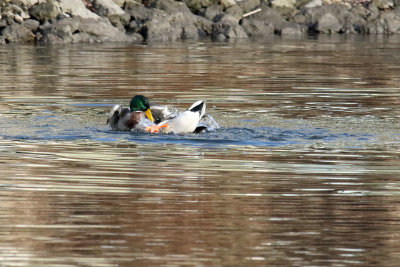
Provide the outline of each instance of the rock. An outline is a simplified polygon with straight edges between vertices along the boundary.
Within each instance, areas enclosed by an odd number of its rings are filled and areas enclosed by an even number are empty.
[[[127,13],[119,6],[112,0],[94,0],[93,5],[99,13],[101,15],[107,17],[113,25],[122,31],[125,31],[125,26],[129,25],[130,20],[131,16]]]
[[[240,20],[242,17],[243,16],[243,12],[241,8],[237,5],[234,5],[230,7],[225,10],[225,15],[229,15],[233,17],[238,20]]]
[[[158,0],[155,4],[155,8],[165,11],[168,14],[184,13],[185,14],[192,14],[189,9],[185,4],[181,2],[177,2],[173,0]]]
[[[188,26],[184,26],[183,29],[181,37],[182,40],[188,39],[195,40],[199,38],[199,32],[196,26],[192,25],[186,25]]]
[[[379,10],[375,5],[371,4],[368,7],[366,14],[363,14],[364,18],[369,21],[373,21],[377,19],[378,19],[379,15],[380,15],[380,11]]]
[[[155,18],[160,18],[160,17],[164,20],[163,16],[166,16],[165,12],[157,9],[152,8],[148,8],[143,5],[132,0],[127,0],[125,4],[125,12],[131,16],[131,22],[126,26],[128,34],[140,33],[146,40],[148,33],[149,28],[150,30],[149,32],[152,39],[152,31],[154,26],[160,22],[154,23],[148,22]],[[156,41],[159,38],[155,37]],[[159,34],[154,35],[157,36]]]
[[[235,39],[248,38],[248,36],[244,30],[239,24],[237,19],[230,15],[224,15],[220,21],[212,25],[212,37],[214,40],[218,40],[225,39],[221,37],[224,35],[226,39]]]
[[[393,0],[372,0],[372,4],[374,4],[377,8],[382,10],[387,9],[394,7],[394,3]]]
[[[249,35],[256,36],[265,36],[270,35],[271,31],[271,27],[274,31],[272,32],[281,33],[283,26],[287,25],[287,21],[275,10],[265,5],[262,6],[262,11],[258,13],[243,19],[242,24],[247,33],[249,30]]]
[[[334,15],[330,13],[326,13],[318,20],[316,28],[318,32],[323,33],[339,33],[342,29],[341,23],[339,21]]]
[[[311,8],[319,6],[322,6],[323,2],[322,4],[322,0],[313,0],[309,2],[303,7],[307,8]]]
[[[389,12],[382,13],[374,20],[369,22],[367,28],[368,26],[368,33],[379,34],[396,34],[400,33],[400,12],[397,8],[397,10]]]
[[[116,14],[112,14],[108,16],[108,18],[112,24],[113,25],[122,31],[126,30],[125,29],[125,26],[129,25],[129,24],[131,17],[129,14],[125,13],[121,15]]]
[[[295,6],[295,4],[296,0],[273,0],[271,1],[272,7],[277,7],[294,8]]]
[[[213,3],[209,0],[183,0],[183,1],[193,14],[199,14],[203,11],[202,10],[210,6]]]
[[[33,32],[36,32],[38,28],[40,23],[38,21],[30,19],[26,20],[22,23],[23,26],[27,28]]]
[[[143,7],[138,7],[144,12],[136,12],[134,6],[125,7],[126,11],[130,13],[135,20],[135,23],[130,22],[129,27],[131,30],[139,28],[141,24],[142,26],[139,31],[148,41],[171,41],[179,39],[196,39],[211,32],[212,22],[204,18],[192,14],[187,6],[183,3],[170,0],[160,0],[154,3],[155,9],[150,9]]]
[[[260,0],[247,0],[243,1],[239,1],[237,5],[241,8],[243,13],[246,13],[251,11],[255,9],[259,6],[260,6],[261,2]]]
[[[387,29],[387,33],[390,34],[396,34],[400,33],[400,13],[397,9],[397,12],[391,12],[387,14],[386,13]]]
[[[151,19],[155,11],[156,10],[145,7],[144,5],[132,0],[127,0],[126,4],[125,5],[125,12],[129,14],[135,20],[139,22],[143,23]]]
[[[62,12],[66,13],[73,17],[80,16],[78,17],[85,18],[92,18],[96,19],[101,18],[96,14],[87,9],[82,0],[59,0],[60,6]]]
[[[30,30],[24,26],[17,23],[13,23],[4,29],[2,32],[5,42],[17,42],[21,43],[32,42],[34,41],[35,37],[31,30]]]
[[[1,30],[8,26],[8,24],[4,21],[0,20],[0,30]]]
[[[164,12],[160,13],[155,14],[152,19],[146,22],[143,26],[141,30],[145,39],[149,41],[173,41],[181,38],[182,34],[182,30],[176,31],[172,26],[169,19],[168,15]]]
[[[39,4],[39,0],[11,0],[10,3],[13,4],[17,5],[21,7],[31,8],[30,7],[37,4],[38,2]]]
[[[324,33],[332,33],[336,32],[347,33],[362,33],[366,32],[366,21],[361,16],[354,14],[348,10],[346,6],[339,4],[334,4],[336,5],[323,6],[311,8],[305,10],[306,25],[309,25],[311,31],[314,31]]]
[[[289,21],[285,20],[277,10],[262,4],[261,11],[242,20],[242,25],[246,32],[250,36],[260,36],[265,37],[277,33],[283,35],[299,35],[303,34],[308,31],[306,26],[301,26],[297,23],[293,21]]]
[[[120,7],[122,8],[125,4],[126,0],[113,0],[115,4],[116,4]]]
[[[23,19],[20,15],[16,14],[14,16],[14,20],[19,23],[22,23],[23,21]]]
[[[128,36],[123,32],[114,27],[106,19],[85,19],[78,17],[68,18],[58,20],[52,24],[48,23],[39,27],[40,31],[43,36],[41,41],[44,43],[66,43],[87,42],[91,43],[96,42],[131,42],[140,41],[137,35]]]
[[[303,27],[296,23],[292,22],[287,22],[283,27],[281,31],[281,35],[284,36],[298,35],[302,35],[307,32],[307,27]]]
[[[110,15],[122,15],[125,13],[123,9],[119,6],[112,0],[94,0],[93,2],[93,6],[95,7],[99,14],[107,17]]]
[[[205,9],[204,17],[210,20],[215,22],[219,21],[222,16],[223,12],[223,10],[221,6],[216,4],[212,5],[211,5]]]
[[[226,41],[227,39],[227,38],[223,33],[219,33],[216,37],[213,38],[214,41],[223,42],[221,41]]]
[[[54,19],[62,13],[61,10],[60,5],[54,0],[48,0],[48,1],[32,6],[29,11],[30,11],[30,15],[36,19],[41,22],[45,22]]]
[[[208,36],[210,36],[212,31],[212,26],[213,22],[207,19],[202,17],[196,16],[196,20],[193,24],[197,27],[199,36],[203,37]]]
[[[40,32],[36,32],[35,36],[35,40],[38,41],[40,41],[41,40],[43,36]]]
[[[17,3],[14,4],[10,3],[10,4],[4,7],[2,11],[3,14],[7,14],[7,17],[11,18],[20,23],[21,22],[25,19],[31,18],[30,17],[27,8],[21,5],[20,7]]]
[[[223,8],[227,8],[231,6],[236,5],[236,1],[234,0],[221,0],[220,3],[220,4]]]
[[[274,34],[274,26],[267,22],[260,20],[248,20],[246,19],[242,21],[242,26],[246,33],[251,37],[263,37],[270,36]]]

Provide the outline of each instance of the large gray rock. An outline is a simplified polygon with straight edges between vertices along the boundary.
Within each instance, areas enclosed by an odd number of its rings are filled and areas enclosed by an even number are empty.
[[[42,22],[45,22],[58,17],[62,12],[60,6],[58,2],[54,0],[48,0],[48,1],[32,6],[29,11],[30,11],[30,15],[36,19]]]
[[[316,30],[321,33],[339,33],[342,29],[342,25],[339,21],[334,15],[330,13],[325,13],[327,14],[322,15],[319,19],[316,26]]]
[[[200,37],[199,30],[196,26],[195,21],[192,21],[186,17],[181,13],[169,15],[164,12],[162,13],[156,13],[157,15],[153,16],[153,18],[145,23],[142,30],[147,41],[172,41],[180,39],[197,39]]]
[[[128,0],[125,4],[125,12],[129,14],[132,18],[132,19],[140,22],[143,23],[151,19],[155,11],[155,10],[151,8],[145,7],[145,5],[139,3],[133,0]]]
[[[43,36],[41,41],[45,43],[66,43],[87,42],[91,43],[96,42],[128,42],[141,41],[140,36],[136,35],[128,36],[123,32],[114,27],[107,21],[103,19],[85,19],[78,17],[73,18],[67,18],[59,20],[51,24],[50,23],[40,26],[40,31]]]
[[[306,33],[307,33],[308,28],[304,26],[298,24],[294,22],[289,22],[285,23],[280,32],[282,36],[287,36],[302,35]]]
[[[38,28],[40,23],[38,21],[30,19],[23,21],[21,24],[25,27],[32,31],[32,32],[36,32]]]
[[[224,16],[225,15],[229,15],[238,20],[240,20],[243,16],[244,13],[243,12],[242,7],[241,9],[238,5],[234,5],[229,7],[225,10]],[[223,16],[219,17],[222,18],[222,17]]]
[[[366,33],[366,23],[365,19],[361,16],[351,12],[346,6],[339,4],[335,4],[333,5],[316,7],[305,10],[305,15],[306,24],[309,25],[310,29],[320,33]]]
[[[262,11],[256,14],[243,19],[242,21],[242,25],[245,31],[251,36],[266,36],[270,35],[275,32],[277,33],[281,33],[283,28],[288,26],[288,22],[275,10],[265,5],[262,6]]]
[[[60,7],[62,11],[63,12],[68,14],[74,17],[78,16],[86,19],[87,18],[92,18],[96,19],[100,18],[98,15],[94,13],[87,9],[82,0],[59,0]]]
[[[148,8],[143,5],[134,3],[130,1],[125,3],[125,11],[130,14],[132,20],[129,24],[128,28],[128,32],[134,32],[142,34],[147,41],[172,41],[180,39],[195,39],[205,35],[210,34],[212,22],[206,19],[191,13],[189,9],[184,3],[171,0],[160,0],[153,3],[152,8]]]
[[[262,4],[260,0],[246,0],[244,1],[239,1],[237,5],[242,9],[243,13],[246,13],[251,11],[255,9]]]
[[[400,33],[400,10],[398,9],[393,11],[389,12],[382,13],[374,20],[368,22],[368,33],[379,34],[396,34]]]
[[[148,41],[173,41],[182,38],[182,29],[176,29],[170,24],[170,20],[168,15],[164,12],[160,13],[158,12],[153,15],[152,19],[146,22],[140,30],[144,37]]]
[[[222,17],[223,13],[223,9],[221,5],[213,4],[215,5],[211,5],[205,9],[204,16],[205,18],[210,20],[216,22]]]
[[[274,26],[267,21],[257,20],[250,20],[246,19],[242,21],[242,26],[246,33],[251,37],[264,37],[274,35]]]
[[[248,36],[242,27],[242,26],[239,25],[239,21],[237,19],[230,15],[224,15],[220,21],[212,25],[212,38],[219,41],[227,39],[239,39],[248,38]]]
[[[24,26],[16,23],[14,23],[3,29],[2,33],[3,37],[6,42],[16,42],[23,43],[32,42],[35,40],[35,36],[32,32],[31,30]]]
[[[106,16],[107,17],[110,15],[121,15],[125,13],[125,11],[118,5],[112,0],[93,0],[93,5],[96,9],[100,15]]]
[[[94,0],[93,3],[94,8],[95,8],[100,15],[108,18],[113,25],[122,31],[124,31],[126,26],[129,24],[130,20],[130,15],[127,13],[118,5],[112,0]]]

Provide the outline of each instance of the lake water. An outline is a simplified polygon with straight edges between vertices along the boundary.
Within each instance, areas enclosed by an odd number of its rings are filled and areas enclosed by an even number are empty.
[[[54,46],[0,46],[0,266],[219,266],[398,266],[400,254],[400,37],[321,36],[307,39],[271,39],[230,43],[193,42],[156,45],[127,45],[121,44]],[[110,131],[105,123],[112,104],[127,105],[134,94],[145,94],[153,103],[173,105],[183,110],[199,99],[206,100],[208,113],[219,122],[221,129],[215,132],[181,135],[158,135]]]

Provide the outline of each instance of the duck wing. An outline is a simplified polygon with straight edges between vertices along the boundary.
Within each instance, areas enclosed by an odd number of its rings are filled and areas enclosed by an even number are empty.
[[[211,115],[207,113],[208,114],[204,114],[196,128],[194,132],[196,133],[200,133],[206,131],[215,131],[219,129],[220,129],[220,127],[219,125]]]
[[[178,110],[174,107],[170,105],[151,105],[150,108],[155,123],[157,124],[163,121],[169,120],[175,118],[178,114]]]
[[[125,131],[130,130],[130,129],[127,124],[130,117],[130,109],[128,108],[123,108],[122,106],[118,105],[114,105],[111,109],[111,110],[107,119],[107,124],[112,130],[116,131],[120,130]]]

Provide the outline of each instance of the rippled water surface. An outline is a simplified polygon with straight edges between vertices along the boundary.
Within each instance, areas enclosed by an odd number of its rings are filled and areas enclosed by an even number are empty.
[[[240,265],[279,266],[398,266],[400,254],[400,38],[325,37],[309,39],[271,39],[253,42],[219,43],[204,42],[129,46],[120,44],[57,46],[0,46],[0,266],[178,266]],[[221,130],[201,134],[161,135],[110,131],[104,122],[113,103],[127,105],[134,94],[145,94],[153,103],[173,105],[183,110],[199,99],[207,101],[207,110],[221,125]]]

